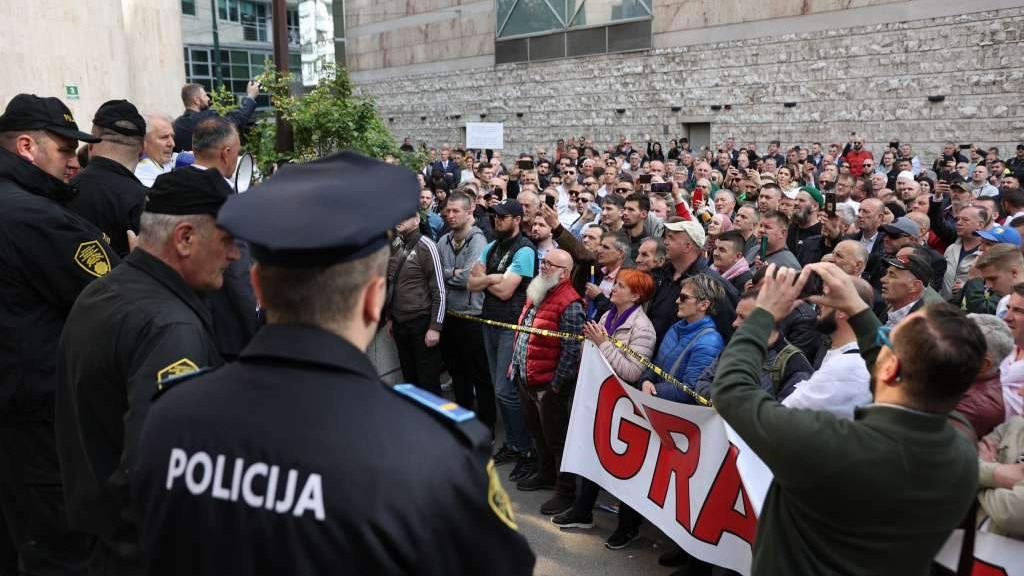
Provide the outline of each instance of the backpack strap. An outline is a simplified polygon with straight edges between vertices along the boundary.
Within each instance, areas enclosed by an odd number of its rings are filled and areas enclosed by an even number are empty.
[[[677,370],[689,351],[697,342],[703,336],[714,331],[714,328],[704,328],[697,332],[690,340],[678,356],[672,365],[668,373],[674,377]]]
[[[774,396],[778,397],[784,383],[784,378],[787,366],[790,359],[797,354],[801,353],[800,349],[791,343],[787,343],[785,347],[780,351],[772,363],[769,371],[773,387]]]

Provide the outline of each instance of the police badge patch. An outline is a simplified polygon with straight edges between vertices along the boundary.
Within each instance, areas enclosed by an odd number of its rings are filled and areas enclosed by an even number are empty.
[[[161,383],[168,379],[190,373],[199,370],[198,366],[193,362],[187,358],[183,358],[160,370],[157,374],[157,382]]]
[[[107,274],[112,268],[108,255],[98,240],[93,240],[79,244],[73,259],[83,270],[96,277],[101,277]]]
[[[511,529],[518,530],[513,513],[510,499],[498,478],[493,460],[489,460],[486,468],[489,480],[488,487],[488,502],[491,508],[498,518]]]

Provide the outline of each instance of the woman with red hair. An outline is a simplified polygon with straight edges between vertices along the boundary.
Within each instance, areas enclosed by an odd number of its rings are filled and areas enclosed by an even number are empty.
[[[584,328],[585,337],[595,343],[618,377],[627,384],[637,387],[637,382],[644,372],[644,366],[611,343],[609,335],[645,357],[651,357],[655,350],[656,332],[642,305],[651,298],[655,289],[655,281],[650,274],[634,269],[624,269],[619,272],[609,297],[613,307],[596,322],[587,322]],[[599,485],[581,477],[581,485],[572,508],[552,518],[552,522],[564,529],[571,528],[590,529],[593,525],[593,509],[600,491]],[[611,549],[625,548],[637,537],[642,517],[628,506],[620,504],[618,527],[604,544]]]

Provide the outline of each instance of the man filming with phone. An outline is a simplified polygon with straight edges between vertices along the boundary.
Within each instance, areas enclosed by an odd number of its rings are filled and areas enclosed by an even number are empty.
[[[753,309],[722,353],[711,396],[717,410],[774,474],[758,520],[751,573],[801,575],[836,573],[839,566],[844,574],[928,574],[933,557],[953,530],[962,523],[976,496],[978,473],[977,453],[969,441],[949,424],[947,415],[976,378],[986,351],[985,339],[977,325],[955,308],[940,302],[912,313],[896,328],[882,327],[848,275],[832,263],[816,263],[797,271],[770,265]],[[787,409],[759,386],[759,378],[768,338],[776,323],[787,316],[800,298],[846,314],[871,377],[873,404],[857,409],[852,423],[827,412]],[[804,287],[814,278],[820,279],[821,294],[803,295]]]

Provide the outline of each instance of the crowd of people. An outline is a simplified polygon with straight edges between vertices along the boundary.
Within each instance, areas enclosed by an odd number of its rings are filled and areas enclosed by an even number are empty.
[[[1024,144],[1007,160],[998,149],[948,143],[926,164],[907,143],[891,142],[883,150],[867,150],[863,135],[853,134],[846,144],[741,147],[730,137],[717,149],[691,150],[684,138],[665,149],[656,141],[635,149],[629,137],[603,147],[585,139],[559,140],[552,155],[542,148],[507,158],[500,152],[445,145],[428,150],[432,160],[419,174],[422,189],[418,230],[397,240],[400,245],[434,240],[434,266],[443,278],[421,273],[416,279],[432,296],[419,300],[421,349],[399,349],[405,378],[440,391],[438,372],[447,367],[459,403],[474,407],[493,428],[496,402],[504,429],[494,462],[514,464],[508,477],[518,490],[554,490],[539,512],[564,529],[592,528],[597,485],[558,471],[581,351],[574,341],[512,329],[515,325],[581,334],[597,345],[623,382],[664,399],[692,404],[714,397],[726,354],[738,331],[756,312],[767,282],[777,283],[778,270],[791,269],[805,282],[837,281],[835,270],[847,278],[852,307],[818,295],[795,298],[764,335],[763,361],[757,369],[756,388],[783,406],[828,413],[847,422],[879,399],[872,370],[877,358],[867,356],[857,330],[867,308],[899,351],[910,330],[897,329],[932,309],[966,319],[981,331],[951,336],[950,346],[971,350],[970,336],[984,334],[985,352],[976,354],[979,367],[955,393],[954,405],[902,402],[923,412],[939,412],[978,447],[977,515],[985,530],[1024,539],[1024,463],[1019,430],[1024,426],[1024,331],[1024,285],[1021,281],[1024,225]],[[604,543],[611,549],[624,548],[639,536],[640,516],[621,504],[618,525]],[[676,549],[660,559],[683,574],[706,574],[711,567]],[[611,334],[673,376],[669,382],[608,342]],[[447,315],[438,337],[425,327],[444,304],[460,315]],[[403,368],[412,364],[435,366],[426,380]],[[446,347],[461,350],[437,363]],[[407,272],[390,279],[404,285]],[[447,296],[433,288],[446,283]]]
[[[552,156],[542,149],[505,159],[500,152],[441,145],[418,173],[347,152],[284,168],[246,195],[233,190],[233,176],[256,89],[229,115],[214,113],[201,86],[182,89],[183,115],[143,114],[126,100],[110,100],[97,110],[86,133],[59,99],[18,94],[0,117],[0,278],[0,499],[7,538],[0,537],[0,574],[315,572],[341,564],[369,573],[530,573],[535,559],[516,525],[497,467],[519,491],[552,491],[538,512],[563,529],[591,529],[600,486],[560,470],[584,341],[592,342],[623,382],[668,401],[713,406],[759,454],[776,476],[759,523],[753,573],[825,573],[836,563],[889,573],[921,573],[951,530],[966,520],[991,532],[1024,539],[1024,172],[1024,144],[1012,156],[950,142],[927,164],[904,142],[871,152],[857,133],[846,144],[740,147],[729,137],[718,149],[691,151],[685,139],[636,149],[627,137],[600,150],[587,139],[559,140]],[[407,387],[383,388],[365,353],[381,328],[394,340]],[[638,538],[643,517],[623,503],[606,547],[624,549]],[[660,559],[681,574],[707,574],[714,567],[674,549]],[[824,502],[822,486],[844,486],[863,495]],[[612,337],[659,368],[612,345]],[[444,400],[446,372],[456,403]]]

